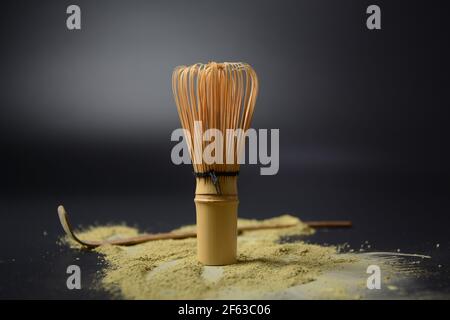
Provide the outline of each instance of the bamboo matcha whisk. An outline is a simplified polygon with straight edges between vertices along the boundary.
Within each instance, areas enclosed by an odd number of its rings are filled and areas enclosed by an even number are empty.
[[[244,146],[245,135],[243,135],[250,125],[258,92],[258,81],[255,71],[247,64],[239,62],[235,63],[226,62],[222,63],[211,62],[207,64],[195,64],[191,66],[179,66],[174,70],[172,80],[172,88],[182,126],[187,131],[186,138],[196,178],[195,205],[196,205],[198,258],[201,263],[208,265],[224,265],[236,262],[237,237],[237,210],[238,206],[237,183],[237,176],[239,172],[239,156]],[[219,155],[222,161],[216,162],[204,161],[202,152],[213,139],[212,135],[208,134],[208,129],[218,129],[223,135],[222,143],[214,151],[215,156]],[[230,129],[239,131],[231,131],[238,134],[229,135]],[[205,131],[206,141],[202,135]]]

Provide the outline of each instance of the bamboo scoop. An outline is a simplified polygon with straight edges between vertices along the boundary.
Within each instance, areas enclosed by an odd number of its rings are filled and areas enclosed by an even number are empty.
[[[138,236],[121,239],[98,241],[86,240],[82,240],[74,233],[69,220],[68,215],[64,207],[61,205],[57,208],[60,222],[67,236],[76,242],[88,248],[94,248],[105,244],[129,246],[155,240],[195,238],[197,236],[196,232],[174,232],[150,234],[145,234]],[[349,221],[311,221],[306,223],[307,225],[314,228],[344,228],[351,227],[352,223]],[[257,230],[271,229],[286,228],[295,226],[297,224],[271,224],[269,225],[251,225],[238,228],[238,232]]]

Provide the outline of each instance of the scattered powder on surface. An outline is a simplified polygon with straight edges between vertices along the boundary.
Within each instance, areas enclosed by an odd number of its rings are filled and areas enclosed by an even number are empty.
[[[314,231],[297,218],[287,215],[261,221],[255,220],[239,219],[238,226],[277,223],[287,224],[296,223],[294,227],[279,229],[248,231],[238,236],[238,264],[216,267],[205,267],[196,260],[196,239],[153,241],[129,247],[106,245],[94,249],[101,255],[105,262],[100,281],[101,286],[115,296],[130,299],[182,299],[259,298],[313,281],[324,272],[336,269],[357,259],[357,257],[337,254],[335,247],[327,247],[305,243],[301,241],[292,243],[280,243],[279,238],[287,236],[311,235]],[[103,227],[94,227],[78,232],[80,239],[102,240],[133,236],[139,234],[137,229],[124,226],[105,226]],[[195,229],[195,226],[185,226],[173,231],[186,231]]]

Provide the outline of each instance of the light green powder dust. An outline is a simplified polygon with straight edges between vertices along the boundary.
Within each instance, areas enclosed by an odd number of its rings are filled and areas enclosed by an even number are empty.
[[[327,247],[299,242],[280,242],[284,237],[312,235],[313,230],[296,218],[288,215],[265,220],[257,220],[239,219],[238,225],[263,225],[277,223],[287,224],[296,223],[294,227],[280,229],[248,231],[238,236],[238,263],[220,267],[205,267],[196,260],[196,239],[153,241],[129,247],[105,245],[95,249],[106,263],[99,282],[102,287],[117,297],[129,299],[182,299],[263,298],[299,285],[309,283],[325,272],[338,269],[344,265],[356,260],[358,258],[337,254],[335,247]],[[105,226],[103,227],[92,227],[79,233],[80,239],[102,240],[139,235],[138,229],[122,226]],[[195,226],[185,226],[173,231],[182,231],[195,230]]]

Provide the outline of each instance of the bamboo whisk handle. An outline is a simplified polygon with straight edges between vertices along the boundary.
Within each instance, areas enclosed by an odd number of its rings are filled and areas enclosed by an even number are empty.
[[[217,194],[216,187],[210,178],[196,178],[197,182],[195,199],[197,224],[197,253],[199,261],[206,265],[224,265],[231,264],[236,262],[237,243],[237,211],[238,207],[237,184],[237,176],[218,176],[221,193]]]

